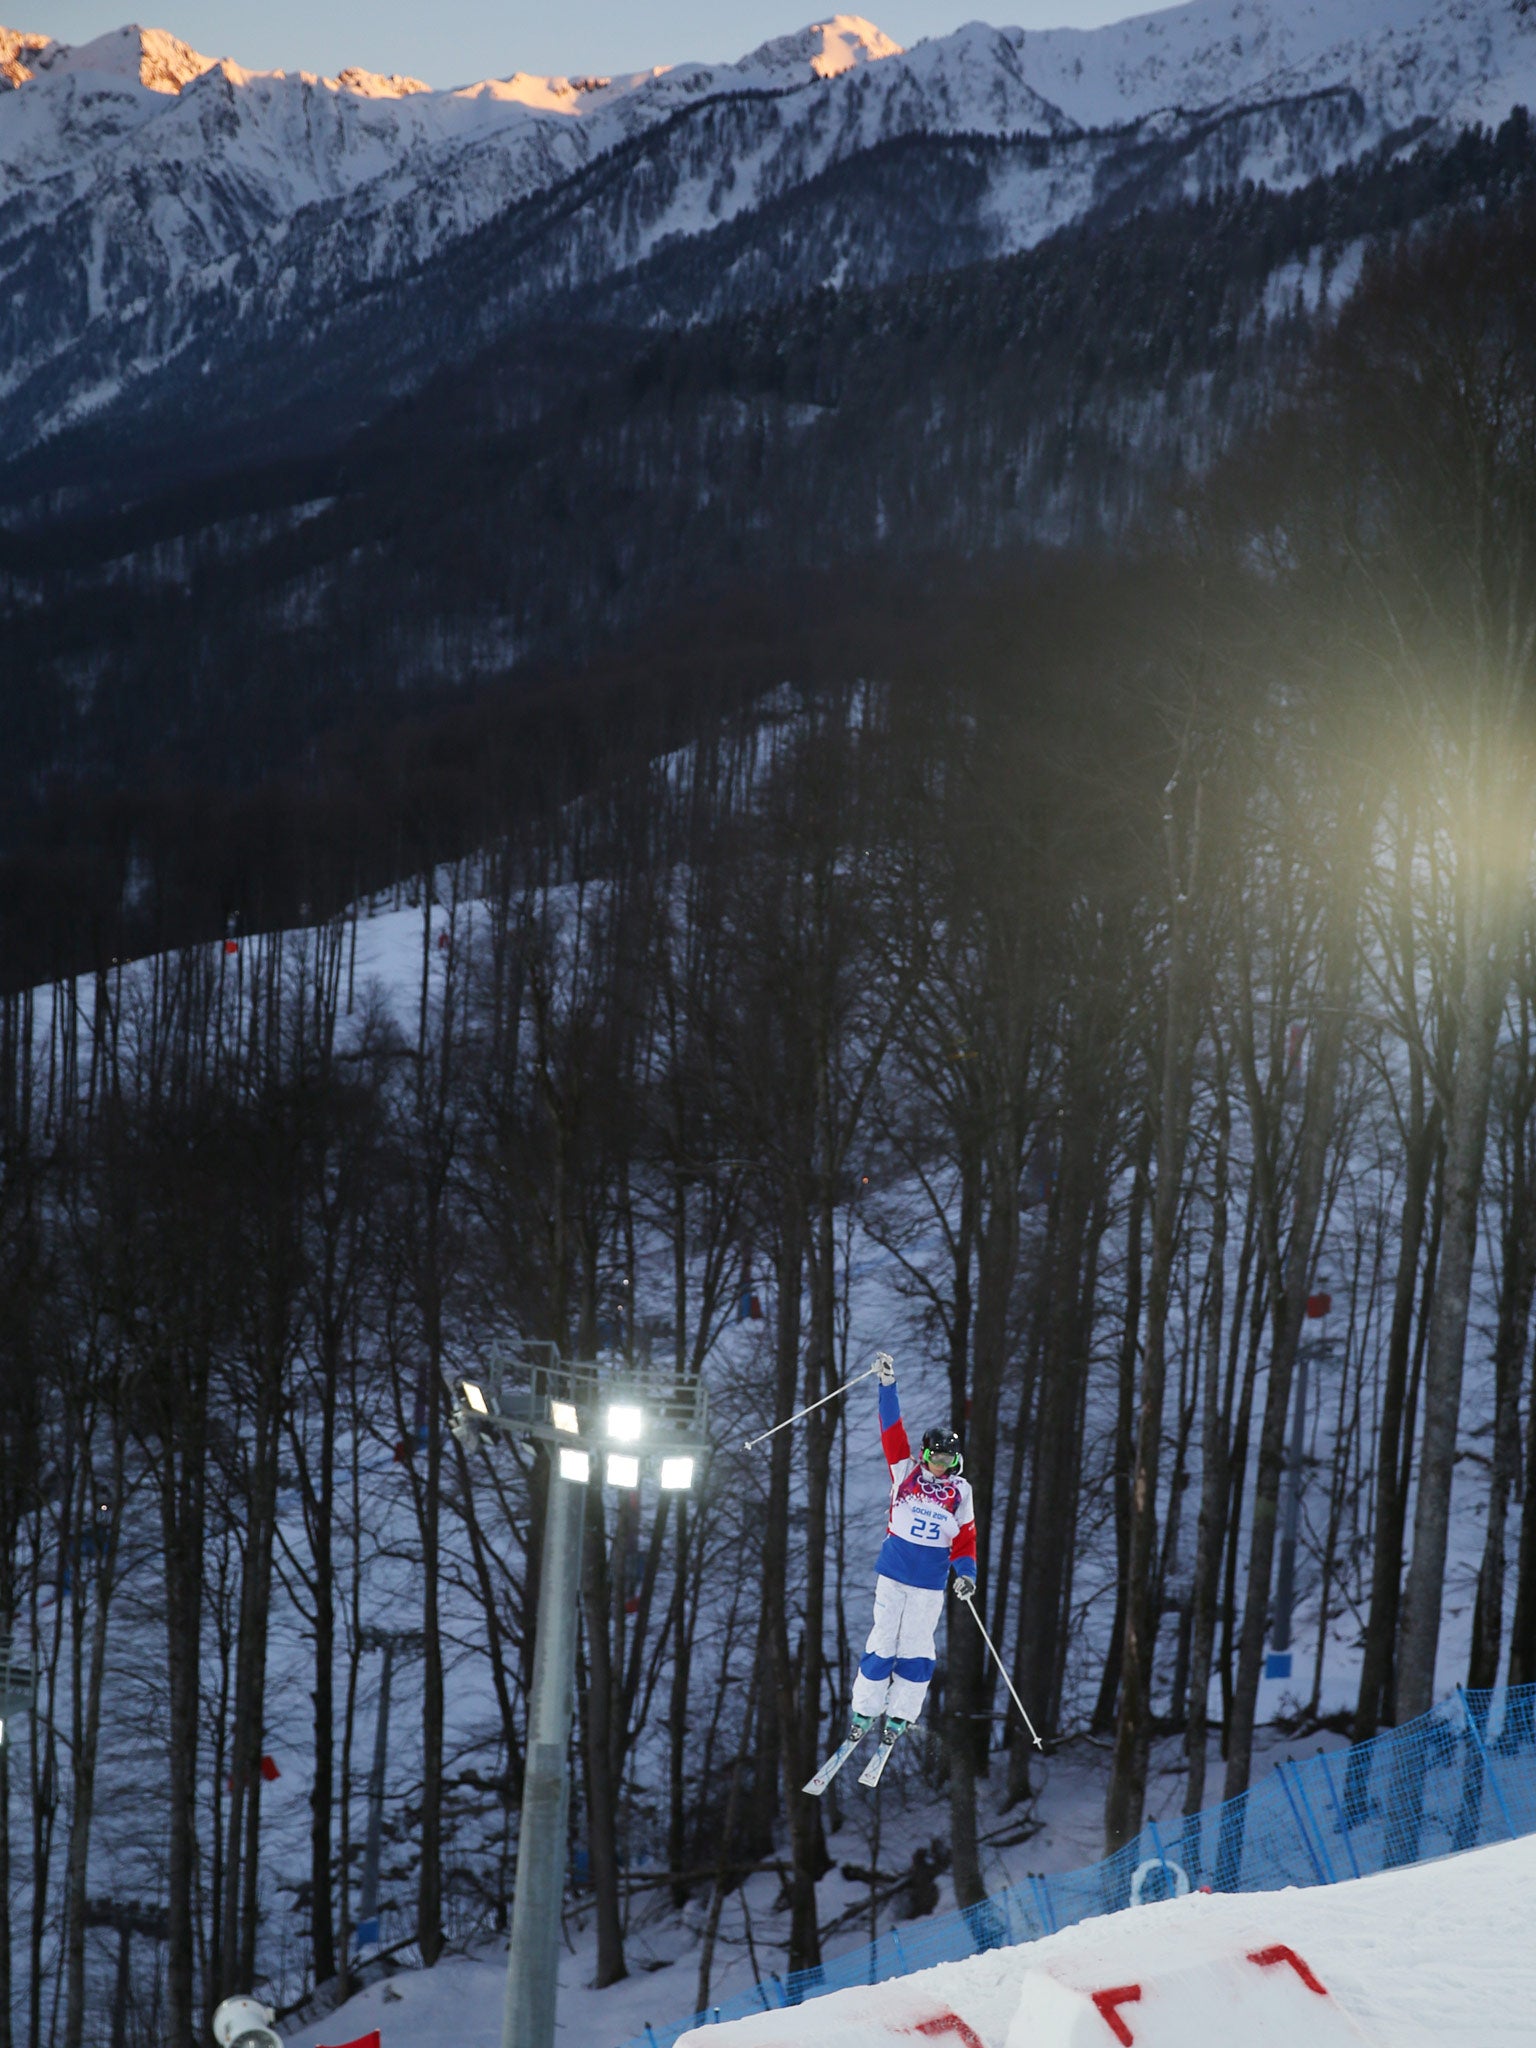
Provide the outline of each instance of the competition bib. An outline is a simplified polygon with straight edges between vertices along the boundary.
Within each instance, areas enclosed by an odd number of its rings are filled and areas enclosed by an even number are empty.
[[[959,1522],[951,1504],[955,1496],[954,1489],[928,1491],[912,1476],[898,1486],[892,1506],[889,1525],[891,1533],[915,1544],[949,1547],[958,1533]]]

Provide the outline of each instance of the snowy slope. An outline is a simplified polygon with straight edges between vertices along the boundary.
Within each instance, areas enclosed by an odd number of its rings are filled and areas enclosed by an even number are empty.
[[[1082,127],[1100,127],[1174,111],[1186,112],[1351,89],[1389,118],[1404,123],[1416,118],[1485,119],[1501,114],[1536,91],[1536,19],[1519,0],[1266,0],[1194,0],[1095,31],[1058,30],[1026,37],[1023,72],[1034,88]]]
[[[1530,2048],[1536,2004],[1536,1961],[1526,1927],[1528,1894],[1536,1879],[1536,1839],[1530,1838],[1422,1866],[1315,1890],[1189,1897],[1081,1923],[1045,1940],[985,1955],[683,2035],[678,2048],[907,2048],[927,2040],[942,2048],[1109,2048],[1116,2036],[1091,1994],[1136,1986],[1141,1997],[1111,2006],[1136,2048],[1235,2048]],[[503,1953],[496,1950],[374,1985],[333,2015],[296,2033],[293,2048],[316,2048],[380,2027],[385,2048],[497,2048],[505,1986]],[[590,1953],[563,1956],[559,2039],[574,2048],[609,2048],[622,2027],[639,2035],[666,1998],[656,1977],[640,1976],[597,1999],[582,1984]],[[1248,1958],[1280,1946],[1293,1951],[1324,1991],[1315,1994],[1287,1962],[1256,1966]]]
[[[496,248],[480,285],[518,312],[549,293],[587,292],[681,238],[698,237],[810,187],[831,169],[900,138],[987,136],[1016,146],[988,174],[976,210],[996,253],[1024,246],[1086,210],[1138,166],[1148,141],[1182,137],[1210,158],[1187,178],[1298,180],[1415,124],[1491,119],[1536,96],[1536,19],[1519,0],[1196,0],[1097,31],[1032,33],[975,23],[906,51],[862,17],[840,15],[766,43],[734,65],[685,64],[615,79],[508,76],[438,91],[398,75],[261,72],[199,54],[163,31],[127,27],[76,48],[0,29],[0,423],[13,450],[119,397],[139,379],[192,350],[206,351],[200,374],[277,322],[303,323],[308,346],[356,295],[405,277],[497,222],[571,188],[571,197]],[[891,275],[934,256],[903,258],[898,234],[881,260]],[[594,192],[570,183],[607,164],[615,174]],[[1222,126],[1220,151],[1200,139]]]
[[[837,2041],[839,2048],[904,2048],[915,2038],[985,2048],[1095,2048],[1114,2040],[1152,2048],[1346,2048],[1361,2042],[1384,2048],[1528,2048],[1536,2028],[1536,1958],[1528,1934],[1528,1898],[1536,1877],[1536,1840],[1526,1839],[1428,1865],[1310,1891],[1189,1897],[1083,1923],[1045,1940],[779,2011],[682,2036],[679,2048],[778,2048]],[[413,2048],[428,2035],[390,2033],[391,2048]],[[1253,1960],[1278,1948],[1291,1953],[1260,1965]]]
[[[861,63],[898,54],[898,47],[867,22],[840,17],[765,45],[735,66],[684,65],[619,79],[509,76],[436,92],[418,80],[347,70],[335,79],[303,73],[249,71],[231,60],[202,57],[163,33],[130,26],[74,50],[0,30],[0,55],[9,49],[20,89],[0,97],[0,200],[8,201],[5,239],[89,199],[100,209],[129,178],[161,182],[162,211],[144,207],[147,238],[163,252],[169,280],[289,224],[300,209],[346,199],[360,229],[400,192],[428,191],[435,202],[392,224],[401,242],[374,251],[373,268],[416,258],[511,202],[548,187],[607,149],[714,96],[775,95],[844,77]],[[188,220],[207,236],[201,250],[184,230]]]

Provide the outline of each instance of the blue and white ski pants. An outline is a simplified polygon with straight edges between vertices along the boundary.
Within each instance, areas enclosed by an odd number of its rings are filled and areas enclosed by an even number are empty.
[[[935,1668],[935,1633],[944,1602],[944,1588],[913,1587],[879,1574],[876,1579],[873,1624],[853,1687],[851,1708],[854,1713],[876,1716],[885,1713],[908,1722],[918,1718]]]

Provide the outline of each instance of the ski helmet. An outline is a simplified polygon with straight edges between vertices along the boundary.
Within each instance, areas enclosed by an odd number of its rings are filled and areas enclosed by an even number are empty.
[[[922,1448],[922,1462],[928,1466],[932,1460],[941,1461],[940,1470],[947,1469],[949,1476],[958,1476],[964,1467],[959,1437],[953,1429],[946,1426],[935,1426],[924,1432]]]

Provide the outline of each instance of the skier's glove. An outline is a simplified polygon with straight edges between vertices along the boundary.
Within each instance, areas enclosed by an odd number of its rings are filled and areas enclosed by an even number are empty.
[[[876,1375],[881,1386],[894,1386],[896,1376],[894,1359],[889,1353],[880,1352],[876,1354],[874,1363]]]
[[[955,1596],[962,1601],[968,1603],[974,1599],[976,1591],[976,1580],[967,1575],[956,1574],[954,1581]]]

